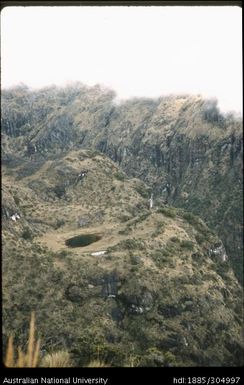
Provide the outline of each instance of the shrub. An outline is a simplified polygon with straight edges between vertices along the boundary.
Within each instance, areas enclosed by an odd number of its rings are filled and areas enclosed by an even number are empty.
[[[25,227],[23,231],[21,236],[22,236],[23,239],[27,240],[31,240],[33,239],[33,235],[31,231],[28,227]]]
[[[164,353],[165,364],[167,364],[164,366],[177,366],[176,358],[171,352],[168,352]]]
[[[179,243],[180,241],[177,237],[173,236],[175,237],[171,237],[170,240],[170,241],[175,243]]]
[[[54,192],[59,199],[63,197],[65,194],[65,186],[61,185],[56,185],[53,189]]]
[[[117,180],[124,181],[125,179],[124,173],[123,175],[121,172],[116,172],[114,175],[114,176]]]
[[[55,225],[55,229],[58,229],[65,224],[65,220],[63,219],[57,219],[57,221]]]
[[[126,222],[130,220],[131,218],[131,216],[125,215],[121,215],[119,218],[121,222]]]
[[[14,195],[13,198],[16,205],[19,206],[20,202],[20,198],[18,196]]]
[[[147,199],[148,197],[148,191],[145,186],[140,186],[142,185],[138,186],[134,189],[137,191],[138,195],[139,193],[143,198]]]
[[[198,217],[193,214],[189,212],[183,212],[182,214],[182,218],[188,221],[188,223],[192,225],[198,232],[200,232],[203,237],[206,238],[211,235],[213,235],[213,233]]]
[[[126,249],[128,250],[133,249],[131,250],[136,249],[142,247],[142,242],[139,238],[138,240],[134,238],[132,239],[127,239],[120,242],[115,246],[111,248],[113,250],[111,251],[115,250]]]
[[[139,269],[138,265],[134,266],[134,265],[130,268],[130,272],[135,273],[139,271]]]
[[[195,225],[199,222],[198,218],[193,214],[189,212],[183,212],[182,217],[183,218],[189,222],[190,224],[194,226]]]
[[[140,366],[149,367],[164,367],[165,365],[165,360],[163,352],[162,352],[156,348],[149,348],[146,353],[142,358],[140,364]]]
[[[197,263],[198,264],[203,262],[205,258],[204,255],[201,254],[197,252],[198,253],[194,253],[190,256],[192,257],[192,261]]]
[[[139,355],[130,355],[127,359],[124,365],[124,367],[138,367],[140,363],[141,358],[140,357]]]
[[[63,250],[59,252],[58,255],[60,258],[64,258],[70,254],[71,253],[67,250]]]
[[[131,255],[130,257],[130,261],[132,265],[136,265],[141,264],[141,257],[136,255]]]
[[[189,250],[193,250],[194,249],[194,245],[192,241],[186,240],[182,240],[180,244],[182,248],[185,248]]]
[[[176,213],[175,209],[168,207],[164,207],[160,208],[156,211],[159,213],[161,213],[166,216],[171,218],[175,218],[176,217]]]
[[[201,245],[205,240],[205,236],[204,238],[203,234],[197,234],[195,237],[196,240],[199,245]]]

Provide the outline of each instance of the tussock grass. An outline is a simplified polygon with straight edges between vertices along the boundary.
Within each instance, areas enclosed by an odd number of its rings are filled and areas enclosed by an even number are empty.
[[[17,355],[13,340],[13,336],[9,336],[8,342],[4,364],[7,367],[37,367],[38,365],[40,350],[40,338],[35,342],[35,315],[32,311],[30,322],[29,336],[27,350],[25,353],[19,346],[17,349]]]
[[[89,367],[93,367],[91,368],[100,367],[110,367],[110,365],[101,360],[97,359],[90,361],[88,365],[86,366]]]
[[[72,367],[73,365],[72,360],[71,362],[70,354],[66,351],[58,351],[45,355],[43,358],[40,365],[42,367]]]
[[[128,359],[125,365],[123,366],[126,367],[138,367],[140,363],[140,357],[135,355],[130,355],[128,358]]]

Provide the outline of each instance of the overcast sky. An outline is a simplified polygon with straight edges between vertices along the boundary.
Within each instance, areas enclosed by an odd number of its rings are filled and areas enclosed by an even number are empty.
[[[241,111],[242,101],[242,68],[241,7],[190,7],[136,6],[110,7],[106,6],[56,7],[8,7],[3,10],[1,16],[1,27],[2,87],[9,87],[21,82],[31,87],[40,87],[53,84],[62,85],[72,81],[80,81],[88,85],[101,84],[113,88],[121,99],[135,96],[147,96],[151,97],[173,93],[191,93],[218,98],[221,109]]]

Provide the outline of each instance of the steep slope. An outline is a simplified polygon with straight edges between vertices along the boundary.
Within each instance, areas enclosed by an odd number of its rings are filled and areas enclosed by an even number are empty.
[[[37,329],[42,341],[42,353],[63,349],[70,351],[76,365],[86,366],[97,354],[112,366],[201,366],[234,366],[242,364],[241,325],[241,289],[229,264],[222,242],[199,218],[181,209],[176,209],[155,200],[153,208],[149,209],[148,199],[150,188],[137,178],[129,179],[118,166],[103,154],[89,150],[71,150],[52,159],[21,162],[17,159],[10,167],[2,166],[3,185],[2,209],[3,215],[3,325],[4,343],[9,333],[15,332],[17,344],[23,344],[26,339],[30,312],[35,310],[37,318]],[[84,247],[68,247],[71,242],[75,246],[82,240]],[[17,213],[18,217],[14,221],[12,215]]]
[[[120,165],[128,176],[140,178],[146,182],[156,197],[175,206],[185,208],[198,215],[216,232],[224,243],[232,266],[241,283],[243,275],[243,234],[242,219],[243,215],[242,198],[242,122],[230,115],[225,117],[220,114],[215,101],[207,101],[197,96],[165,97],[153,100],[147,99],[135,99],[116,105],[114,92],[97,87],[88,87],[78,84],[65,89],[51,88],[31,92],[25,86],[2,92],[2,123],[3,163],[10,167],[22,163],[22,158],[32,159],[33,167],[38,168],[47,157],[51,159],[61,152],[79,148],[89,148],[98,149]]]
[[[106,153],[119,163],[128,175],[140,177],[150,185],[154,194],[165,201],[178,207],[183,207],[202,217],[211,228],[215,230],[223,241],[231,258],[232,264],[240,281],[243,275],[242,265],[243,245],[242,247],[243,231],[242,225],[243,211],[242,199],[243,173],[242,161],[243,147],[241,122],[225,119],[219,114],[215,105],[204,101],[200,98],[183,97],[181,98],[166,98],[161,101],[152,114],[150,105],[143,106],[140,100],[134,103],[128,103],[121,107],[121,112],[108,128],[108,134],[105,144],[103,139],[97,143],[97,148]],[[121,132],[121,124],[129,118],[127,125],[130,129]],[[131,116],[137,116],[134,120]]]

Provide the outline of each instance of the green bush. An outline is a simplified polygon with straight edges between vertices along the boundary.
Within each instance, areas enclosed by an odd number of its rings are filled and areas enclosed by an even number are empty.
[[[65,223],[64,219],[58,219],[55,225],[55,229],[58,229],[65,224]]]
[[[17,196],[15,195],[13,196],[15,204],[18,206],[20,203],[20,198]]]
[[[134,189],[144,198],[147,199],[148,197],[148,190],[143,186],[138,186]]]
[[[58,255],[60,258],[64,258],[70,254],[71,253],[67,250],[63,250],[59,252]]]
[[[131,250],[141,248],[142,246],[142,242],[139,238],[138,240],[134,238],[132,239],[127,239],[120,242],[115,246],[116,248],[116,250],[125,249]]]
[[[204,238],[206,238],[211,235],[213,235],[213,233],[198,217],[193,214],[189,212],[183,212],[182,214],[182,218],[188,221],[188,223],[192,225],[197,231],[201,233]],[[200,241],[200,238],[199,239]]]
[[[130,269],[131,272],[134,273],[139,271],[139,267],[137,266],[132,266]]]
[[[119,218],[121,222],[126,222],[130,220],[131,218],[131,216],[125,215],[121,215]]]
[[[29,228],[27,227],[25,227],[21,235],[23,239],[28,240],[32,240],[33,238],[33,234]]]
[[[59,199],[63,197],[65,194],[65,192],[66,190],[64,185],[56,185],[53,189],[54,192]]]
[[[194,245],[192,241],[186,240],[182,240],[180,244],[182,248],[189,249],[187,250],[192,250],[194,249]]]
[[[160,208],[156,211],[159,213],[161,213],[166,216],[171,218],[175,218],[176,216],[176,210],[172,208],[168,207],[164,207]]]
[[[182,216],[185,220],[189,221],[187,222],[194,226],[195,225],[199,222],[198,218],[193,214],[189,212],[183,212]]]
[[[131,255],[130,257],[130,261],[132,265],[136,265],[141,264],[141,257],[136,255]]]
[[[196,262],[197,265],[199,265],[199,263],[203,263],[204,259],[205,259],[204,255],[203,255],[198,252],[194,253],[191,256],[193,263]]]
[[[204,235],[202,234],[198,234],[200,233],[196,234],[195,238],[198,244],[200,245],[204,244],[203,243],[206,239]]]
[[[125,175],[120,172],[116,172],[114,175],[114,176],[117,180],[124,181],[125,179]]]
[[[179,243],[181,241],[176,237],[174,236],[170,238],[170,241],[175,243]]]

